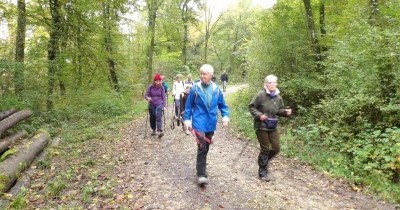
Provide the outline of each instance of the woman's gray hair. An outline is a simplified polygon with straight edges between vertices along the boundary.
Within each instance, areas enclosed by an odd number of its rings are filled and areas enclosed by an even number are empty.
[[[277,76],[271,74],[271,75],[266,76],[264,82],[264,83],[273,82],[277,82],[278,78]]]
[[[200,72],[203,72],[208,73],[212,75],[213,75],[214,71],[213,67],[209,64],[205,64],[200,67]]]

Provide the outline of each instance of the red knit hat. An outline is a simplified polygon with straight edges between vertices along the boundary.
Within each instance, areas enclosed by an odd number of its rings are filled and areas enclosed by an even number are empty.
[[[160,74],[156,74],[154,77],[154,81],[161,80],[162,80],[162,79]]]

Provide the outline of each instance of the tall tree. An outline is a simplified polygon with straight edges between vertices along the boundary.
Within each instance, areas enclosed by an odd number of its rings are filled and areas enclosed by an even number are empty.
[[[319,11],[320,15],[319,16],[320,29],[321,37],[322,40],[326,35],[327,33],[326,30],[325,12],[325,0],[320,0]],[[325,53],[328,49],[325,45],[321,44],[322,58],[323,60],[324,58],[324,51]]]
[[[21,94],[24,88],[24,59],[25,55],[24,51],[25,47],[25,43],[26,21],[26,8],[25,0],[18,0],[17,3],[18,14],[17,23],[16,41],[15,46],[15,58],[16,66],[14,76],[15,90],[15,94]]]
[[[187,44],[189,40],[188,39],[188,35],[189,17],[189,7],[188,2],[189,4],[190,0],[182,0],[180,7],[181,11],[181,18],[183,22],[183,30],[182,49],[182,64],[186,66],[187,64]]]
[[[197,14],[194,12],[196,11],[201,7],[201,3],[200,0],[174,0],[174,2],[176,2],[178,9],[179,7],[180,17],[182,23],[177,26],[178,30],[180,33],[182,38],[181,45],[181,61],[184,66],[187,66],[188,54],[188,45],[190,41],[189,38],[189,29],[191,25],[195,22]],[[182,25],[182,28],[179,26]],[[177,25],[176,22],[175,25]],[[172,17],[175,18],[177,17]]]
[[[316,32],[315,26],[312,9],[310,0],[303,0],[306,14],[306,17],[308,25],[308,29],[313,52],[314,53],[314,57],[316,64],[317,70],[319,71],[323,70],[321,68],[321,60],[322,62],[321,52],[317,35],[317,30]]]
[[[147,7],[148,13],[148,30],[149,40],[147,52],[147,59],[148,79],[148,83],[152,83],[152,75],[154,74],[153,69],[153,59],[155,47],[156,24],[158,10],[162,4],[163,4],[164,0],[146,0]]]
[[[374,53],[374,56],[378,65],[378,76],[380,81],[379,84],[381,91],[381,97],[385,103],[389,104],[391,100],[396,96],[396,80],[395,82],[396,74],[393,65],[391,56],[389,52],[381,52],[386,49],[390,49],[390,45],[389,40],[386,33],[380,32],[385,30],[384,29],[380,29],[381,25],[380,15],[379,11],[379,7],[381,3],[379,4],[378,0],[370,0],[369,7],[371,8],[369,20],[371,27],[377,28],[379,30],[374,30],[378,33],[376,36],[376,43],[380,43],[378,44],[382,46]]]
[[[52,110],[54,107],[54,90],[57,72],[59,68],[57,60],[59,53],[59,42],[61,34],[61,17],[60,10],[61,6],[59,0],[49,0],[50,5],[51,23],[50,32],[50,36],[48,46],[48,85],[47,108],[48,110]]]
[[[225,12],[221,12],[218,16],[214,22],[213,21],[213,13],[211,9],[208,6],[206,2],[206,0],[203,1],[204,9],[205,29],[204,49],[204,63],[208,63],[208,49],[209,41],[218,24],[219,20],[220,20],[224,13]]]
[[[112,57],[113,53],[112,32],[113,29],[112,24],[114,22],[113,17],[113,13],[111,10],[111,0],[107,0],[107,1],[103,3],[103,17],[104,19],[103,26],[105,34],[104,41],[105,48],[107,55],[107,63],[109,72],[109,76],[111,84],[114,90],[119,91],[118,79],[117,76],[115,66],[115,62],[113,58]]]

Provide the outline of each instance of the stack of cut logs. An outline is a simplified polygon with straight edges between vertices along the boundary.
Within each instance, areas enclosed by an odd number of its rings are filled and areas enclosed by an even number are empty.
[[[0,113],[0,193],[7,192],[17,180],[23,171],[28,168],[33,161],[42,151],[48,143],[50,139],[50,135],[46,132],[42,130],[33,135],[29,135],[25,130],[14,132],[8,132],[10,128],[16,125],[25,119],[31,116],[32,112],[29,110],[22,110],[20,111],[13,109],[1,112]]]

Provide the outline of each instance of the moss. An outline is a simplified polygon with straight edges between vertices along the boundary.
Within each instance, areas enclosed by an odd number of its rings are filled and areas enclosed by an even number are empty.
[[[17,149],[13,148],[15,149],[10,149],[3,153],[0,158],[0,162],[2,162],[9,156],[16,153],[17,151]]]
[[[7,175],[1,174],[0,175],[0,192],[4,192],[5,186],[6,188],[8,181],[9,183],[9,177]]]

